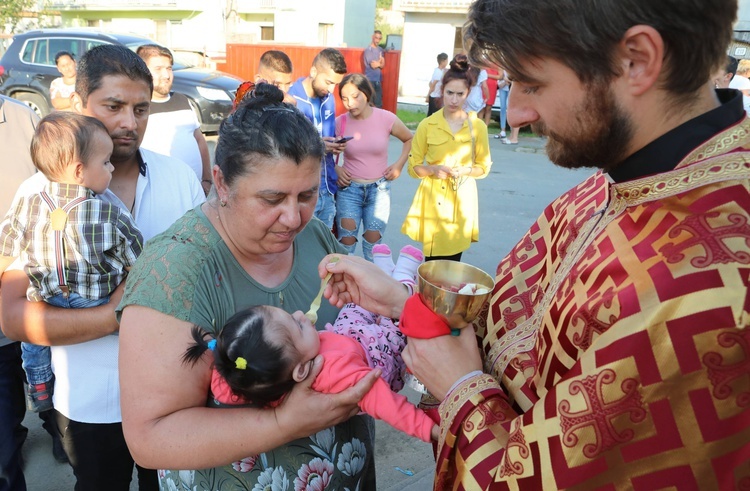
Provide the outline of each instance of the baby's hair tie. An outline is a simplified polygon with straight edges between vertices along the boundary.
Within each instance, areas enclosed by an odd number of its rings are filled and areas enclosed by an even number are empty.
[[[235,367],[240,370],[245,370],[247,366],[247,360],[242,357],[238,357],[235,361]]]
[[[216,339],[211,339],[207,344],[208,349],[212,351],[214,351],[216,347],[217,343]]]

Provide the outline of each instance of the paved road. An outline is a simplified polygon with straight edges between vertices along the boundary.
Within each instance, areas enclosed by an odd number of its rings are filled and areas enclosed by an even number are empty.
[[[539,138],[522,138],[518,146],[502,145],[499,140],[491,139],[490,144],[494,163],[490,175],[485,179],[478,182],[480,205],[480,241],[472,246],[463,256],[463,260],[493,274],[499,261],[519,239],[551,200],[590,174],[590,170],[571,171],[558,168],[549,163],[542,149],[543,143]],[[376,459],[379,490],[426,491],[432,489],[433,458],[430,445],[402,434],[381,422],[377,422],[376,439]],[[58,464],[52,459],[50,439],[41,427],[36,415],[28,414],[24,423],[31,429],[25,446],[26,472],[29,491],[65,491],[73,489],[74,480],[68,464]],[[395,252],[411,241],[400,233],[400,226],[405,216],[417,186],[417,181],[405,174],[392,185],[392,209],[390,226],[383,237]],[[400,142],[393,138],[388,148],[392,162],[400,152]],[[404,393],[413,401],[417,400],[417,394],[406,388]],[[211,137],[208,144],[213,145],[216,137]],[[410,476],[395,468],[415,474]],[[137,486],[132,484],[131,489],[136,490]]]

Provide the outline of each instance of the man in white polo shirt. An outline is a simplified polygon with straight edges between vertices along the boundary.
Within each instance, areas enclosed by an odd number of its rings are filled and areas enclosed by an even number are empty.
[[[122,283],[112,295],[109,303],[102,306],[83,309],[61,309],[42,302],[26,302],[27,277],[23,271],[7,271],[2,278],[2,328],[10,339],[52,346],[52,360],[56,381],[53,399],[62,440],[77,480],[76,490],[129,490],[134,463],[122,434],[119,392],[118,349],[118,325],[114,312],[124,289]],[[181,161],[139,148],[148,120],[153,80],[143,60],[127,48],[115,45],[102,45],[89,50],[80,60],[75,92],[72,96],[73,110],[99,119],[107,128],[114,144],[114,150],[110,160],[115,167],[109,190],[98,197],[129,211],[146,240],[163,231],[186,211],[202,203],[206,197],[195,174]],[[139,468],[139,490],[158,489],[155,471]],[[26,195],[41,190],[45,182],[43,175],[39,173],[24,182],[18,193]]]

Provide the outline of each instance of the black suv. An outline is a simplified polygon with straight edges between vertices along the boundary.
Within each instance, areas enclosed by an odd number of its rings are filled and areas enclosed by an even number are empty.
[[[43,29],[16,35],[0,61],[0,93],[25,102],[42,117],[50,112],[52,105],[48,94],[51,81],[60,76],[54,62],[55,54],[61,51],[71,52],[77,59],[90,48],[104,44],[121,44],[135,51],[141,44],[153,44],[152,40],[134,35],[105,33],[100,31],[85,29]],[[203,132],[217,132],[220,123],[231,111],[235,92],[242,80],[226,73],[193,67],[175,60],[173,90],[187,96],[198,118]]]

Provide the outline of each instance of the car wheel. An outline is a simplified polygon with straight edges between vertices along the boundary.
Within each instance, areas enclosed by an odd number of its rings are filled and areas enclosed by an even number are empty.
[[[45,99],[41,96],[33,93],[25,92],[21,92],[13,94],[13,98],[23,102],[27,105],[41,118],[47,115],[51,111]]]

